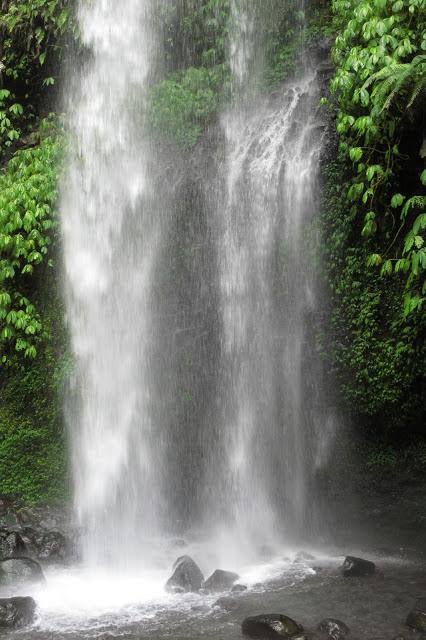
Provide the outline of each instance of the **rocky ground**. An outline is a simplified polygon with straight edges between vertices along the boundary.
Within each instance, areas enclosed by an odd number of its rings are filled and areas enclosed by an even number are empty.
[[[360,640],[426,639],[426,479],[392,476],[372,478],[359,475],[357,482],[334,495],[334,519],[329,520],[331,546],[338,550],[326,560],[301,553],[281,573],[263,584],[245,585],[235,573],[219,569],[205,577],[195,562],[183,554],[176,562],[164,587],[172,599],[167,605],[154,610],[135,607],[137,623],[128,614],[103,616],[86,635],[110,640],[115,637],[143,640],[232,640],[244,634],[251,637],[312,638],[320,640],[342,640],[347,637]],[[65,571],[78,562],[78,531],[72,527],[67,513],[47,507],[29,508],[9,496],[0,496],[0,630],[8,634],[19,628],[21,640],[56,640],[81,638],[80,632],[68,628],[66,633],[45,626],[38,613],[36,602],[30,597],[15,597],[14,588],[19,583],[42,583],[55,566]],[[342,567],[342,556],[351,553],[368,559],[364,563],[350,557]]]

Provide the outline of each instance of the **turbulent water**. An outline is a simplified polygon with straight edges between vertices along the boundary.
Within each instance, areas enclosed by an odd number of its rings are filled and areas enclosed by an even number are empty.
[[[144,104],[159,50],[150,0],[96,0],[79,4],[78,18],[88,57],[70,86],[69,109],[73,143],[62,195],[62,221],[68,320],[76,363],[68,412],[72,445],[76,516],[82,528],[82,552],[85,565],[132,569],[135,565],[164,567],[166,539],[183,535],[199,546],[201,559],[243,565],[269,552],[274,553],[295,537],[307,537],[315,529],[318,497],[314,489],[315,473],[325,464],[334,420],[323,399],[315,330],[319,304],[317,249],[318,235],[313,224],[318,206],[317,176],[324,128],[317,113],[320,93],[315,71],[307,71],[267,100],[254,95],[252,84],[262,59],[255,28],[256,16],[249,2],[231,1],[229,53],[234,101],[226,110],[208,150],[201,145],[197,153],[214,159],[194,177],[193,163],[158,156],[144,135]]]

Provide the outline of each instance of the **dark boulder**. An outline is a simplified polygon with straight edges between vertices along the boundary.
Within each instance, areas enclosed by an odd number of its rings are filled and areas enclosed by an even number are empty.
[[[422,633],[426,633],[426,601],[419,601],[416,605],[411,611],[408,616],[406,620],[406,625],[414,630]]]
[[[188,556],[179,557],[173,566],[174,572],[165,585],[166,590],[173,593],[186,592],[195,592],[200,590],[204,582],[204,578],[200,569],[193,559]]]
[[[10,509],[14,506],[15,500],[15,498],[6,494],[0,494],[0,515],[5,515],[8,511]]]
[[[1,530],[0,533],[0,557],[5,558],[12,557],[25,556],[28,552],[24,541],[21,535],[16,531]]]
[[[264,614],[256,616],[249,617],[244,620],[242,624],[242,633],[248,636],[258,638],[301,638],[303,633],[303,627],[292,619],[282,614]]]
[[[247,586],[242,584],[236,584],[232,587],[231,591],[232,593],[236,593],[243,592],[247,591]]]
[[[68,552],[68,544],[66,539],[63,534],[58,531],[51,531],[44,534],[39,544],[38,551],[38,558],[44,561],[57,562],[62,562],[67,558]]]
[[[32,559],[23,557],[21,558],[9,558],[0,561],[0,585],[13,586],[17,584],[28,583],[37,583],[44,582],[44,577],[43,572],[39,563]]]
[[[218,569],[206,580],[204,584],[204,588],[208,591],[213,592],[219,592],[224,591],[231,588],[232,586],[239,577],[238,574],[231,572]]]
[[[346,577],[358,577],[367,576],[371,575],[375,573],[375,565],[373,562],[363,559],[351,556],[347,556],[344,562],[343,567],[343,575]]]
[[[330,618],[322,620],[318,626],[318,630],[326,634],[332,640],[343,640],[350,632],[348,627],[342,622],[336,619]]]
[[[8,628],[6,629],[20,628],[30,624],[34,621],[36,608],[36,602],[30,597],[17,597],[15,598],[0,599],[0,628]]]

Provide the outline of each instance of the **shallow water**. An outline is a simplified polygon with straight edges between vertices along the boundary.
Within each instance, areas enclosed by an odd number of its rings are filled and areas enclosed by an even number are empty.
[[[341,574],[342,555],[337,551],[324,554],[315,553],[315,559],[296,563],[294,552],[282,557],[276,557],[261,564],[240,568],[240,582],[248,585],[247,593],[229,595],[236,601],[234,610],[227,612],[214,604],[222,594],[202,594],[170,595],[165,593],[163,587],[171,569],[143,570],[140,574],[123,576],[74,568],[46,570],[46,586],[28,588],[22,592],[35,598],[39,606],[38,619],[32,627],[3,637],[35,638],[41,640],[108,637],[122,637],[158,640],[173,638],[178,640],[203,638],[215,640],[230,640],[241,637],[241,622],[248,615],[271,612],[288,614],[303,625],[309,636],[315,635],[316,626],[325,616],[342,619],[350,628],[352,638],[385,640],[400,634],[411,634],[404,623],[410,608],[426,594],[426,559],[420,555],[409,557],[398,551],[393,557],[362,553],[377,563],[377,574],[368,578],[344,579]]]

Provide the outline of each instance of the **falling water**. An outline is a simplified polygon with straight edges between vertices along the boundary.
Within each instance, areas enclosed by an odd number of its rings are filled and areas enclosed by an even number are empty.
[[[152,275],[159,244],[160,215],[151,205],[147,144],[142,135],[141,125],[144,99],[155,48],[150,12],[150,0],[95,0],[80,3],[78,18],[88,60],[78,72],[69,107],[73,143],[62,198],[62,224],[69,325],[76,362],[74,405],[70,414],[76,511],[84,532],[84,556],[87,562],[125,562],[127,552],[140,542],[141,534],[137,527],[143,513],[145,537],[155,533],[159,495],[155,478],[156,459],[149,440],[152,436],[148,348],[151,332],[149,304],[152,287]]]
[[[266,100],[253,94],[254,75],[261,62],[253,5],[242,0],[231,0],[229,60],[233,77],[234,103],[222,115],[222,134],[217,131],[219,166],[194,179],[190,163],[159,160],[144,133],[144,105],[157,50],[151,0],[82,0],[77,14],[88,58],[77,74],[69,101],[72,144],[62,198],[62,222],[68,317],[75,362],[71,408],[68,413],[72,443],[76,514],[83,530],[83,556],[87,564],[124,566],[154,560],[154,540],[177,535],[213,540],[216,557],[234,565],[255,560],[266,548],[276,549],[295,535],[308,534],[315,519],[313,480],[323,461],[325,424],[331,424],[321,392],[314,326],[320,301],[314,249],[319,240],[312,224],[318,205],[318,165],[324,132],[317,114],[320,91],[315,71],[309,70]]]
[[[235,0],[231,4],[233,21],[240,26],[231,32],[230,59],[236,97],[235,105],[223,115],[226,156],[222,169],[222,197],[218,197],[215,212],[222,324],[218,419],[221,423],[223,448],[220,456],[211,453],[210,495],[221,496],[220,504],[212,504],[210,524],[214,523],[223,547],[232,550],[231,556],[255,557],[293,539],[308,539],[315,529],[317,514],[314,480],[325,459],[328,445],[323,442],[333,431],[333,415],[329,412],[322,395],[320,362],[315,337],[315,318],[320,308],[317,262],[318,238],[314,224],[319,199],[318,168],[323,142],[324,128],[318,113],[320,89],[315,70],[307,69],[297,81],[290,82],[272,98],[265,101],[254,95],[248,77],[252,74],[255,51],[253,31],[254,17],[251,3]]]

